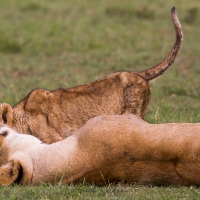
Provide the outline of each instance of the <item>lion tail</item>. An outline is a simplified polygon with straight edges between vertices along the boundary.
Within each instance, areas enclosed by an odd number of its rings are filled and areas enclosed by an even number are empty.
[[[175,7],[174,6],[171,10],[171,18],[175,28],[176,34],[176,40],[172,49],[169,54],[162,62],[155,66],[151,68],[138,72],[136,73],[143,78],[148,81],[153,79],[165,72],[174,61],[181,47],[183,39],[182,27],[177,16]]]

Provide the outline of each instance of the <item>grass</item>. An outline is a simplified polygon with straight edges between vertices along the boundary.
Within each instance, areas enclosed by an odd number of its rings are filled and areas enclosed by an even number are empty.
[[[199,25],[200,17],[200,1],[194,0],[188,2],[179,0],[169,1],[158,1],[142,0],[138,1],[120,0],[99,1],[85,0],[64,1],[60,0],[55,1],[51,0],[27,0],[0,0],[0,102],[6,102],[14,105],[32,89],[39,88],[54,89],[60,87],[69,87],[88,82],[101,78],[115,71],[124,70],[138,71],[154,65],[167,55],[175,39],[173,27],[170,18],[170,10],[175,4],[184,32],[184,41],[182,49],[175,63],[167,72],[152,83],[152,97],[146,118],[150,122],[156,123],[169,122],[200,122],[200,81],[199,77],[200,71],[200,50],[199,46],[200,40],[200,29]],[[200,195],[198,188],[190,187],[157,187],[119,184],[115,186],[98,187],[82,185],[56,186],[43,185],[35,187],[26,187],[14,186],[0,189],[0,199],[121,199],[166,199],[198,199]]]
[[[85,200],[92,199],[120,199],[127,200],[131,199],[138,200],[151,199],[158,200],[162,199],[166,200],[181,199],[199,199],[200,192],[197,188],[191,187],[179,187],[181,188],[167,187],[164,188],[160,187],[147,187],[135,185],[125,185],[121,184],[116,186],[108,186],[100,188],[93,185],[91,186],[82,185],[56,186],[50,186],[42,185],[35,187],[27,187],[15,186],[11,188],[10,187],[4,188],[0,188],[2,191],[0,196],[2,200],[7,199],[15,200],[18,199],[44,199],[53,200],[58,199],[62,200],[69,199],[81,199]]]

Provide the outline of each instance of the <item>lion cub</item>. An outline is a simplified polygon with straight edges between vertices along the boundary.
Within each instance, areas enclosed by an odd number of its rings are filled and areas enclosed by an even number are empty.
[[[144,117],[150,98],[151,91],[149,81],[162,74],[174,61],[181,47],[183,35],[181,26],[174,7],[171,11],[171,16],[176,32],[176,40],[174,45],[168,56],[159,64],[149,69],[138,72],[129,72],[127,71],[114,73],[104,78],[88,84],[81,85],[67,89],[58,89],[51,91],[40,89],[36,89],[32,91],[16,105],[12,108],[6,104],[2,104],[1,115],[5,123],[8,123],[11,127],[20,132],[33,135],[39,138],[46,143],[50,143],[62,140],[67,137],[73,132],[81,127],[90,119],[96,116],[102,115],[123,114],[134,114],[142,118]]]

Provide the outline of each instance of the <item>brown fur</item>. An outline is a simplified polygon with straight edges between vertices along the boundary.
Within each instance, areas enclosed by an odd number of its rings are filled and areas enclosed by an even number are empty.
[[[121,114],[134,114],[143,118],[150,99],[150,86],[149,81],[162,74],[174,61],[181,46],[182,40],[182,30],[174,8],[173,8],[171,12],[172,21],[175,27],[176,33],[176,41],[169,55],[159,64],[154,67],[137,73],[131,72],[120,72],[114,73],[100,80],[98,80],[89,84],[82,85],[67,89],[58,89],[53,91],[49,91],[42,89],[37,89],[31,92],[15,106],[13,108],[13,119],[7,119],[5,115],[3,118],[5,122],[9,121],[11,127],[20,132],[30,134],[40,138],[43,142],[50,143],[62,140],[84,125],[88,120],[96,116],[102,115]]]
[[[59,182],[63,184],[82,182],[103,185],[107,183],[114,183],[119,181],[144,184],[165,185],[200,185],[200,123],[180,123],[158,124],[150,124],[133,115],[108,115],[93,118],[71,136],[62,141],[48,145],[43,143],[38,139],[30,135],[16,133],[15,131],[5,126],[0,129],[0,137],[3,138],[0,147],[1,162],[0,165],[4,164],[0,169],[0,185],[9,185],[12,183],[17,183],[25,185],[35,185],[41,182],[55,184]],[[7,131],[8,135],[4,135],[5,131]]]

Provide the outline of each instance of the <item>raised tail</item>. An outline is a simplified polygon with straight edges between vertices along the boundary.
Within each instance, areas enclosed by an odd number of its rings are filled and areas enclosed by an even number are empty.
[[[157,65],[149,69],[141,71],[142,72],[137,72],[138,75],[142,77],[146,80],[148,81],[155,78],[160,75],[166,70],[169,68],[169,67],[174,61],[181,47],[182,42],[183,40],[183,36],[182,29],[181,25],[177,16],[175,7],[174,6],[171,10],[171,15],[172,21],[174,25],[176,33],[176,40],[174,45],[168,56],[160,63]]]

